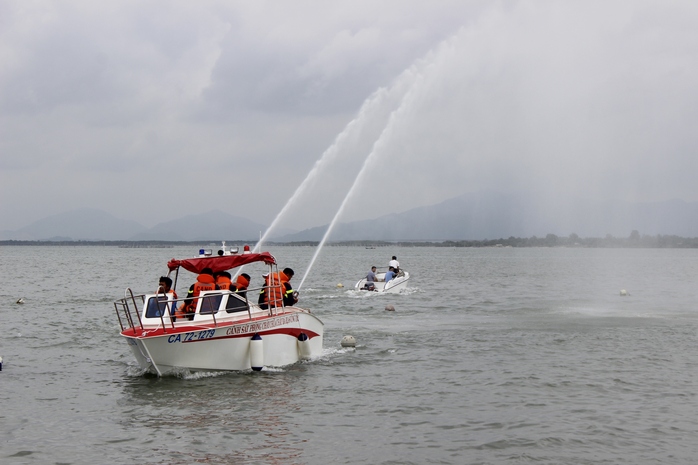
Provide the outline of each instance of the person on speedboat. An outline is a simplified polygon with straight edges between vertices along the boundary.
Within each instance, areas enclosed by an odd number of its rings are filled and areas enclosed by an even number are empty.
[[[285,268],[282,273],[282,281],[284,288],[283,302],[284,306],[292,306],[296,304],[298,300],[298,293],[294,291],[290,282],[291,279],[294,275],[294,271],[290,268]],[[283,280],[283,276],[286,276],[287,279]]]
[[[171,289],[172,279],[166,276],[161,276],[159,279],[158,293],[168,294],[172,294],[174,299],[177,300],[177,295],[175,291]]]
[[[294,276],[294,272],[291,268],[286,268],[278,273],[267,274],[263,275],[265,282],[265,286],[260,290],[259,304],[262,309],[267,309],[271,306],[272,307],[291,306],[298,302],[298,294],[293,290],[289,281]]]
[[[167,294],[171,294],[174,301],[178,299],[177,295],[175,291],[171,289],[172,279],[166,276],[161,276],[159,279],[159,285],[157,293]],[[174,315],[176,310],[177,302],[172,302],[171,315]]]
[[[367,274],[366,278],[366,282],[364,286],[364,289],[371,291],[375,291],[375,284],[378,280],[377,276],[376,275],[376,266],[372,266],[368,273]]]
[[[248,274],[242,273],[237,278],[235,283],[231,283],[228,289],[233,293],[237,294],[240,298],[230,296],[226,307],[229,312],[239,311],[248,308],[247,297],[247,291],[251,278]]]
[[[230,273],[226,271],[223,271],[216,274],[214,274],[215,282],[219,289],[224,290],[230,290],[233,285],[231,278],[232,278]]]
[[[209,291],[218,289],[213,276],[213,271],[209,268],[204,268],[197,277],[197,281],[190,287],[187,296],[186,304],[176,311],[176,317],[186,317],[191,320],[194,318],[198,299],[196,299],[202,291]]]
[[[245,292],[250,284],[251,278],[247,273],[241,273],[237,278],[235,283],[231,285],[230,290],[233,292],[238,292],[244,297]]]
[[[396,275],[399,273],[399,263],[396,256],[392,256],[392,258],[390,261],[388,266],[393,268]]]
[[[384,280],[386,284],[386,286],[388,282],[395,277],[395,271],[394,267],[390,266],[388,271],[386,272]]]

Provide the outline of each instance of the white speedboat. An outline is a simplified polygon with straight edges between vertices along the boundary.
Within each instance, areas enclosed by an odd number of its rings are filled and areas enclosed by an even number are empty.
[[[184,304],[185,298],[174,299],[172,294],[157,293],[134,295],[130,288],[125,290],[125,297],[114,302],[122,336],[126,339],[140,367],[160,376],[185,371],[217,371],[260,370],[264,367],[281,367],[321,355],[323,347],[323,323],[308,310],[294,306],[285,306],[263,309],[255,302],[261,289],[273,292],[275,288],[249,287],[246,293],[237,293],[226,290],[202,291],[198,298],[193,316],[176,318],[174,308]],[[176,288],[180,268],[199,274],[205,267],[217,272],[255,263],[266,272],[273,273],[278,272],[275,259],[269,252],[237,254],[237,249],[227,251],[224,244],[222,254],[215,256],[202,250],[199,257],[182,260],[171,259],[168,263],[169,275],[174,272],[174,288]],[[188,283],[180,293],[186,295]]]
[[[368,287],[366,277],[358,281],[355,286],[355,290],[363,291],[361,290],[388,293],[399,293],[401,290],[406,288],[406,284],[410,277],[409,273],[401,269],[397,276],[386,283],[385,278],[386,271],[380,271],[376,272],[377,281],[373,283],[373,290]]]

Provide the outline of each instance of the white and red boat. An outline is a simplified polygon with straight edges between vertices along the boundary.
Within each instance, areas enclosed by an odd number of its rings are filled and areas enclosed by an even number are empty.
[[[159,376],[187,371],[217,371],[260,370],[264,367],[281,367],[319,356],[323,349],[323,323],[308,310],[295,306],[285,306],[262,309],[256,301],[262,287],[250,288],[244,294],[224,290],[203,291],[198,298],[192,319],[173,316],[175,307],[184,304],[185,298],[173,299],[173,295],[160,293],[134,295],[130,288],[126,289],[124,298],[114,302],[122,336],[126,339],[140,367]],[[202,250],[198,258],[168,261],[169,277],[174,271],[173,288],[176,288],[180,267],[196,274],[208,267],[216,273],[255,263],[269,273],[278,272],[275,258],[269,252],[237,254],[237,249],[226,250],[225,244],[217,257]],[[269,292],[272,288],[264,288]]]
[[[371,291],[383,293],[399,293],[407,287],[407,282],[411,276],[407,271],[400,270],[397,276],[385,283],[385,277],[387,270],[381,270],[376,273],[376,279],[378,280],[368,284],[366,278],[359,280],[355,285],[355,290],[360,291]]]

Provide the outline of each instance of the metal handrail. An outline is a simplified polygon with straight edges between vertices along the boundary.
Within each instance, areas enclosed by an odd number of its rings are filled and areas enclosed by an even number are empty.
[[[142,331],[144,328],[143,321],[141,313],[146,311],[146,294],[135,295],[131,289],[127,288],[125,291],[125,297],[114,302],[115,309],[122,331],[129,329],[139,327]],[[185,302],[191,300],[191,298],[183,298],[164,301],[159,300],[163,297],[167,297],[167,294],[159,293],[152,294],[156,300],[156,303],[161,326],[166,333],[168,328],[175,329],[175,318],[173,318],[173,310],[176,304]],[[196,310],[192,315],[202,315],[201,311],[207,300],[215,297],[219,297],[224,292],[217,292],[195,297],[197,300],[201,299],[201,303],[197,303]],[[264,286],[257,288],[249,288],[244,291],[244,301],[247,308],[248,318],[252,320],[252,315],[253,305],[250,301],[248,292],[253,292],[270,287]],[[212,317],[214,326],[218,326],[218,318],[217,313],[221,310],[226,310],[219,305],[218,308],[212,308],[210,313],[203,313]],[[281,311],[280,307],[271,307],[268,309],[269,315],[274,315]],[[238,298],[232,296],[236,295],[241,298],[238,293],[231,293],[230,298]],[[165,315],[169,315],[169,326],[165,320]],[[140,298],[141,305],[137,304]],[[135,311],[136,317],[132,316]]]

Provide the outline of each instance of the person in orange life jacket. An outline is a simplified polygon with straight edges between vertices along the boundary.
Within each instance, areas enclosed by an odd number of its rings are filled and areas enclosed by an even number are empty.
[[[159,277],[159,282],[158,293],[173,294],[173,297],[176,301],[177,295],[175,291],[171,289],[172,279],[166,276]]]
[[[279,307],[287,305],[293,305],[297,300],[294,295],[293,290],[289,282],[294,273],[292,269],[286,267],[282,272],[274,273],[270,275],[262,275],[265,279],[265,286],[260,293],[259,304],[262,309],[267,309],[270,307]]]
[[[215,278],[215,282],[219,289],[224,290],[233,290],[230,288],[234,285],[231,280],[231,275],[228,271],[223,271],[216,274]]]
[[[245,273],[243,273],[237,277],[235,287],[236,285],[236,290],[241,291],[246,291],[251,281],[251,276]]]
[[[282,284],[284,287],[283,302],[284,306],[292,306],[296,304],[298,300],[297,296],[298,294],[294,291],[290,282],[291,279],[294,275],[294,271],[290,268],[285,268],[281,274],[282,276]],[[285,275],[286,279],[283,278]]]
[[[216,290],[218,287],[215,283],[212,270],[209,268],[204,268],[198,276],[196,281],[190,288],[187,295],[187,302],[181,309],[176,312],[176,317],[181,317],[185,316],[192,321],[196,308],[198,299],[196,299],[202,291]]]
[[[230,290],[238,293],[244,298],[248,287],[252,278],[246,273],[241,273],[237,278],[235,283],[231,285]]]
[[[235,283],[231,284],[229,290],[241,298],[230,297],[226,307],[229,312],[241,309],[247,309],[249,304],[247,301],[247,288],[250,282],[250,275],[243,273],[238,276]]]
[[[267,309],[271,307],[281,307],[283,304],[283,299],[284,289],[283,282],[287,280],[287,277],[281,271],[276,273],[266,274],[262,275],[265,281],[264,287],[260,292],[259,304],[262,309]]]
[[[171,289],[172,279],[166,276],[159,277],[159,285],[157,293],[168,294],[172,295],[173,300],[177,300],[178,297],[175,291]],[[174,315],[177,304],[175,301],[171,305],[171,315]]]

